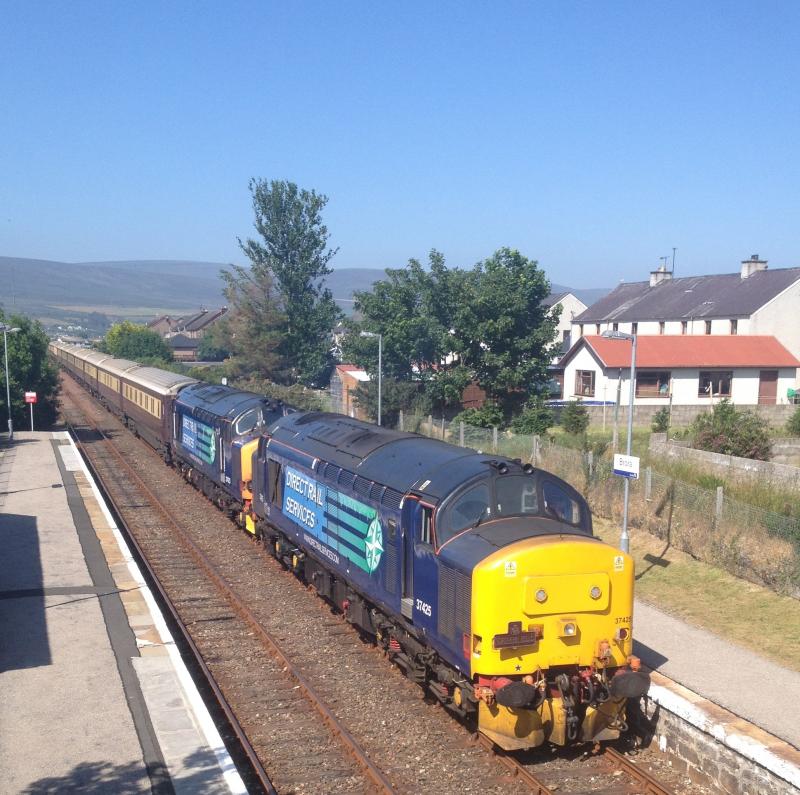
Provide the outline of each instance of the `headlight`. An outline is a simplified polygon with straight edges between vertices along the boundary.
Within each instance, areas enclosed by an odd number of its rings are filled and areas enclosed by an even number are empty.
[[[572,623],[566,623],[563,628],[563,632],[565,636],[574,636],[576,632],[576,625]]]
[[[543,589],[538,589],[535,595],[536,600],[540,603],[544,603],[547,599],[547,592]]]
[[[593,586],[590,591],[590,595],[592,599],[596,600],[600,598],[602,594],[601,588],[597,586]]]
[[[559,637],[564,638],[571,638],[577,636],[578,632],[577,622],[573,619],[569,618],[570,619],[559,619]]]

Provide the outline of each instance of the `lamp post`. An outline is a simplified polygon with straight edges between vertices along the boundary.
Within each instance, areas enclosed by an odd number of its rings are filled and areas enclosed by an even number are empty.
[[[360,332],[361,337],[373,338],[378,337],[378,395],[377,418],[377,425],[381,426],[382,408],[382,334],[365,331]]]
[[[9,441],[13,441],[13,423],[11,410],[10,391],[8,360],[7,333],[18,333],[21,329],[17,327],[12,328],[7,324],[0,324],[0,329],[3,333],[4,343],[5,373],[7,392],[8,426],[9,434]]]
[[[601,336],[610,339],[632,341],[631,358],[628,421],[626,455],[630,458],[632,449],[632,434],[635,388],[635,379],[637,335],[616,331],[604,331]],[[620,547],[624,553],[629,553],[628,513],[629,499],[629,478],[626,477],[624,487],[623,525],[620,540]]]

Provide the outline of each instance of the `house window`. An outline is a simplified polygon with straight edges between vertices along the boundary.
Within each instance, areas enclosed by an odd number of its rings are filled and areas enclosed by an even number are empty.
[[[619,329],[619,324],[616,322],[612,324],[612,330],[614,331],[618,331]]]
[[[671,371],[639,371],[636,375],[636,380],[635,391],[636,397],[669,397]]]
[[[738,320],[736,319],[731,319],[730,324],[730,334],[733,335],[737,335],[738,331]]]
[[[583,324],[579,324],[578,327],[578,333],[581,338],[584,334],[584,326]]]
[[[706,320],[705,323],[705,334],[710,336],[711,332],[712,320]]]
[[[638,322],[633,322],[631,325],[631,333],[635,335],[638,333]]]
[[[569,348],[571,343],[571,330],[565,330],[562,335],[562,339],[563,347],[565,350]]]
[[[596,325],[595,323],[595,332],[598,336],[601,332],[601,326],[598,322]]]
[[[682,335],[686,335],[688,331],[688,321],[682,321],[681,324],[681,333]]]
[[[659,333],[660,335],[664,335],[665,331],[665,322],[660,320],[659,325]]]
[[[730,397],[733,373],[732,371],[700,371],[699,375],[698,392],[698,397]]]
[[[575,388],[574,395],[585,397],[593,397],[595,393],[595,371],[577,370],[575,378]]]

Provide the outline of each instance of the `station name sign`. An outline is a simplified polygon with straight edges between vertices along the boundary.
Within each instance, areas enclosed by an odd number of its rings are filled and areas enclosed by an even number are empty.
[[[639,457],[615,454],[613,460],[613,470],[614,474],[631,479],[638,479],[639,475],[640,461]]]

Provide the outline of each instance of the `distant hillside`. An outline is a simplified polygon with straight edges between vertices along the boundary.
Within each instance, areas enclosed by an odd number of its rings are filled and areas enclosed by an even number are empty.
[[[143,319],[165,312],[179,314],[198,309],[223,305],[225,301],[220,270],[228,266],[223,263],[175,260],[120,261],[74,263],[0,256],[0,305],[7,311],[19,311],[41,319],[45,322],[67,322],[91,312],[102,312],[112,319],[123,317]],[[349,313],[353,307],[353,292],[370,290],[375,281],[385,278],[385,271],[377,268],[336,268],[326,279],[326,284],[343,310]],[[571,291],[588,304],[607,294],[608,290],[578,290],[553,284],[553,292]]]

